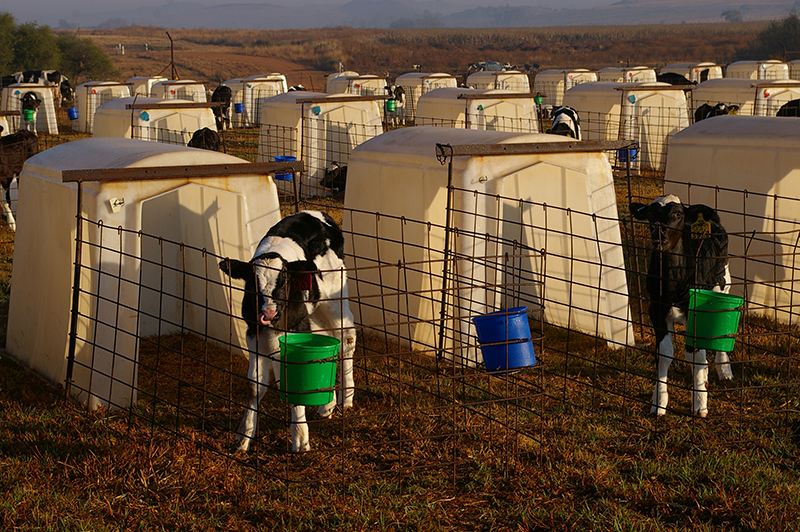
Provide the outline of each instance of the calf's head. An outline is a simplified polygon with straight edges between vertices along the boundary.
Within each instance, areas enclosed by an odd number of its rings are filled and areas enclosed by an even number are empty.
[[[651,204],[630,203],[630,212],[636,219],[649,221],[651,239],[655,248],[661,251],[680,252],[684,251],[680,246],[682,240],[685,236],[699,241],[711,235],[714,230],[712,223],[719,224],[719,216],[713,208],[701,204],[691,205],[683,205],[680,199],[674,195],[667,195],[656,198]]]
[[[655,199],[651,204],[630,203],[630,212],[636,219],[649,221],[651,239],[655,249],[662,251],[674,251],[679,244],[683,234],[685,222],[684,218],[685,214],[683,205],[678,197],[673,195],[666,195]]]
[[[227,259],[219,263],[220,269],[231,277],[246,281],[242,306],[242,315],[248,325],[248,334],[254,334],[258,327],[269,327],[282,331],[301,330],[306,323],[315,303],[320,298],[317,277],[319,273],[314,263],[310,261],[299,261],[287,262],[276,253],[267,253],[247,262]]]

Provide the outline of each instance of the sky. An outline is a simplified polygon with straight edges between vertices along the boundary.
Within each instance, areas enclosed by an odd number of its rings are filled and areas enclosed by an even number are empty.
[[[175,2],[175,0],[0,0],[0,11],[12,13],[18,23],[35,22],[56,27],[61,19],[71,23],[81,19],[88,13],[107,13],[111,14],[115,11],[152,6],[161,6]],[[592,7],[610,4],[617,0],[443,0],[449,3],[468,9],[477,6],[518,5],[541,6],[555,9]],[[208,6],[234,3],[272,4],[287,7],[298,6],[344,4],[348,0],[270,0],[266,1],[252,0],[191,0],[192,2]],[[387,5],[391,5],[391,0],[380,0]],[[408,3],[415,3],[423,0],[408,0]]]

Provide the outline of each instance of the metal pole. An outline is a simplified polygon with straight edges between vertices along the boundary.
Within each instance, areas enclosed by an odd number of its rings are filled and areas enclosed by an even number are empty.
[[[76,218],[77,222],[76,231],[76,240],[72,300],[69,338],[65,389],[66,397],[69,398],[73,372],[77,339],[77,330],[79,310],[81,269],[82,257],[82,242],[83,238],[82,233],[82,182],[77,182],[77,211]]]
[[[440,324],[438,342],[437,361],[442,360],[444,345],[444,333],[446,312],[447,286],[447,281],[449,273],[448,267],[452,212],[452,161],[453,163],[452,151],[449,145],[436,144],[437,156],[442,164],[448,160],[448,173],[447,196],[444,252],[444,256],[442,276],[442,284],[440,304]]]

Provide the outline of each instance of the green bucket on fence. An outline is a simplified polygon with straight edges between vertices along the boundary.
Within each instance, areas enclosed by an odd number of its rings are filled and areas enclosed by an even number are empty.
[[[30,122],[34,120],[34,110],[30,109],[23,109],[22,111],[22,115],[24,120]]]
[[[392,99],[389,99],[385,101],[386,112],[395,112],[396,108],[396,100]]]
[[[326,335],[307,333],[291,333],[279,337],[281,357],[279,361],[280,369],[280,398],[292,405],[318,406],[330,403],[333,399],[336,376],[336,360],[340,347],[340,340]]]
[[[690,289],[689,309],[687,317],[686,336],[686,344],[695,348],[726,352],[732,351],[735,343],[735,335],[737,331],[744,299],[740,296],[700,289]]]

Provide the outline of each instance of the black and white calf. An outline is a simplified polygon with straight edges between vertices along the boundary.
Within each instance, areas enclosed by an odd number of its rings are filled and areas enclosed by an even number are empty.
[[[334,192],[344,192],[346,187],[347,173],[348,168],[347,165],[341,165],[337,162],[333,161],[330,165],[321,181],[321,185],[325,188],[332,190]]]
[[[580,120],[578,112],[572,108],[567,106],[563,106],[556,109],[553,114],[553,121],[551,129],[546,132],[550,133],[570,137],[581,141]]]
[[[201,149],[205,149],[220,152],[221,150],[221,139],[219,134],[215,131],[207,127],[195,131],[192,137],[187,144],[187,146]]]
[[[11,76],[16,83],[25,83],[36,84],[50,87],[53,93],[54,103],[61,105],[74,99],[74,90],[66,77],[56,70],[30,70],[32,71],[16,72]]]
[[[727,105],[721,102],[713,106],[709,104],[705,103],[698,107],[694,112],[695,123],[705,119],[717,116],[722,116],[730,114],[734,115],[739,113],[739,105]]]
[[[331,415],[337,403],[347,408],[352,406],[354,393],[353,361],[356,339],[353,316],[349,308],[347,282],[343,260],[344,239],[340,229],[329,215],[316,211],[304,211],[285,218],[270,229],[260,243],[252,260],[247,262],[226,259],[220,263],[220,269],[231,277],[245,281],[242,315],[248,326],[246,337],[250,361],[248,373],[252,395],[238,430],[236,448],[242,451],[247,451],[256,432],[258,405],[266,392],[272,371],[277,384],[280,375],[279,358],[279,337],[286,332],[317,332],[339,338],[342,342],[339,364],[340,380],[334,402],[319,407],[318,414],[324,418]],[[291,429],[292,451],[298,452],[310,449],[305,407],[293,405]]]
[[[19,129],[24,129],[36,133],[36,127],[38,114],[38,110],[42,102],[34,91],[27,91],[22,97],[20,101],[22,112],[23,110],[22,121],[22,127]],[[29,121],[28,118],[32,118]]]
[[[717,212],[707,205],[684,205],[676,195],[666,195],[655,199],[651,204],[631,203],[630,211],[635,218],[649,221],[653,249],[650,257],[646,286],[650,299],[649,314],[655,331],[658,360],[658,376],[653,395],[651,414],[664,415],[668,403],[667,379],[669,367],[674,357],[673,336],[675,323],[686,325],[690,287],[729,293],[731,281],[728,265],[728,237]],[[707,396],[708,365],[705,350],[686,346],[685,359],[691,364],[693,374],[692,399],[692,413],[701,417],[708,415]],[[717,352],[715,362],[720,380],[733,379],[728,353]]]
[[[13,179],[19,175],[26,160],[39,152],[37,135],[24,129],[12,134],[0,137],[0,184],[3,189],[3,194],[0,200],[0,206],[11,230],[16,230],[16,223],[12,212],[10,188]],[[0,132],[4,129],[0,126]]]
[[[232,90],[230,87],[223,85],[219,85],[213,92],[211,96],[211,102],[220,104],[212,108],[217,127],[217,131],[222,131],[226,127],[230,129],[231,120],[230,119],[230,111],[232,100]]]

